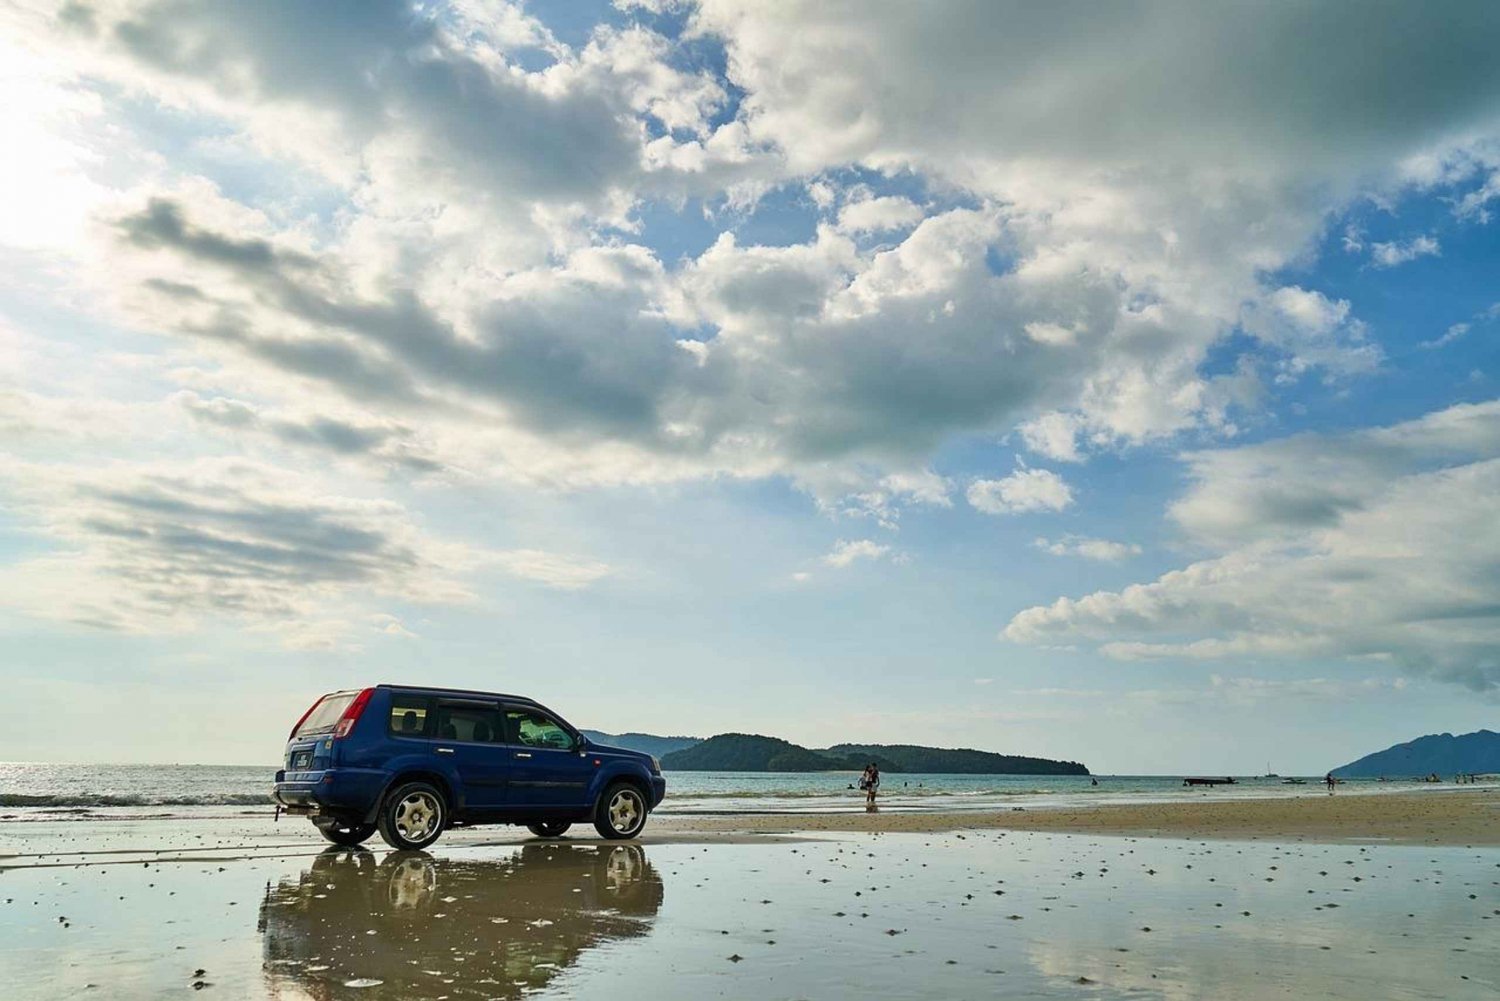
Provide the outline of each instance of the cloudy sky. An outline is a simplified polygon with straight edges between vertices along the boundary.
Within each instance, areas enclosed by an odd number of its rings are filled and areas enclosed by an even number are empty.
[[[1500,704],[1500,6],[1493,4],[962,3],[700,0],[211,3],[5,0],[0,28],[0,641],[10,720],[0,731],[0,758],[266,762],[318,692],[387,680],[523,691],[599,729],[965,745],[1083,760],[1097,771],[1319,771],[1401,739],[1496,724]]]

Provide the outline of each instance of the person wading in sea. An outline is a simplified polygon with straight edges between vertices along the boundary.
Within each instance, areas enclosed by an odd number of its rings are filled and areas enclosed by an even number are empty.
[[[880,781],[880,776],[878,765],[872,762],[866,769],[863,782],[866,792],[867,809],[874,809],[876,802],[876,797]]]

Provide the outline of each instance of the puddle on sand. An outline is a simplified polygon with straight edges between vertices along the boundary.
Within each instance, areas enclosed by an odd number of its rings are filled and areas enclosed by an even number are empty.
[[[608,942],[645,936],[663,901],[663,882],[639,845],[526,844],[497,858],[456,858],[417,853],[390,853],[381,861],[368,851],[328,851],[304,871],[267,888],[260,919],[267,984],[275,997],[337,998],[342,988],[359,988],[362,998],[512,998],[539,991],[587,950]]]
[[[1500,989],[1500,858],[1495,849],[1177,841],[985,831],[934,835],[859,835],[797,843],[617,845],[592,840],[441,845],[429,855],[331,849],[314,855],[11,870],[1,873],[0,954],[8,998],[156,998],[183,993],[202,979],[202,997],[316,1001],[611,996],[669,1001],[722,997],[851,999],[1007,996],[1118,998],[1493,998]]]

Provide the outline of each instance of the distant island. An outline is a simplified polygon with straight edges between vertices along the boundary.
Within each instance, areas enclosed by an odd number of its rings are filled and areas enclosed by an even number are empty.
[[[800,772],[862,769],[865,763],[855,764],[853,760],[829,757],[782,739],[758,735],[731,733],[711,737],[691,747],[671,753],[662,758],[662,768],[671,770]]]
[[[589,729],[584,729],[580,732],[592,742],[609,746],[623,748],[653,755],[660,758],[673,752],[702,743],[703,738],[684,736],[663,736],[634,732],[615,734]]]
[[[1080,763],[1000,754],[969,749],[951,749],[910,745],[876,745],[842,744],[816,751],[778,738],[752,734],[720,734],[661,757],[662,766],[666,770],[695,771],[800,772],[829,771],[859,771],[872,761],[887,773],[941,773],[1053,775],[1089,775],[1088,769]]]
[[[893,771],[951,774],[1090,775],[1089,769],[1082,763],[1025,756],[1007,755],[965,748],[952,749],[914,745],[874,745],[840,744],[820,753],[866,759],[875,761],[888,760],[894,763]]]
[[[1424,736],[1369,755],[1331,771],[1334,776],[1340,778],[1411,778],[1435,773],[1441,777],[1450,777],[1456,774],[1477,774],[1500,773],[1500,733],[1482,729],[1472,733],[1455,736],[1449,733]]]

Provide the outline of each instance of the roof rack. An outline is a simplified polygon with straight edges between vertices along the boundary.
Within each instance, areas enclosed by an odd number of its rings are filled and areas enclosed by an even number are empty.
[[[528,697],[496,692],[470,689],[461,689],[415,684],[381,683],[377,687],[385,688],[464,695],[498,698],[539,705],[534,699]]]

